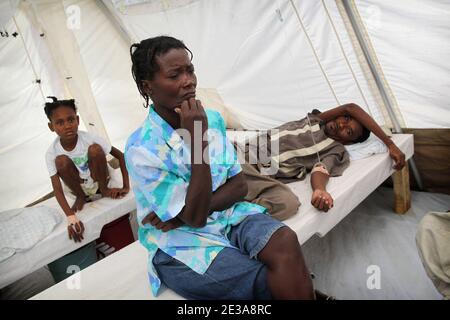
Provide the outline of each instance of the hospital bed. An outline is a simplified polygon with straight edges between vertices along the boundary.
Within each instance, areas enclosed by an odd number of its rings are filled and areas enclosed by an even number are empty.
[[[163,288],[159,296],[155,298],[151,292],[147,276],[147,250],[136,241],[128,246],[33,297],[31,299],[183,299],[171,290]],[[352,162],[341,177],[330,179],[327,188],[334,198],[334,207],[327,213],[316,210],[310,203],[312,191],[310,186],[309,175],[305,180],[288,184],[298,196],[302,204],[297,214],[284,222],[297,233],[300,243],[304,243],[315,234],[322,237],[337,224],[394,172],[391,160],[387,152]],[[395,201],[395,212],[403,213],[408,210],[410,201],[408,173],[408,166],[402,170],[393,174]],[[396,134],[392,138],[396,144],[405,154],[407,160],[413,156],[413,136],[405,134]]]
[[[49,235],[40,241],[32,248],[23,252],[17,252],[11,257],[0,263],[0,288],[2,288],[77,249],[100,237],[103,226],[134,210],[136,206],[133,194],[130,192],[124,198],[115,200],[108,198],[102,198],[93,202],[86,203],[82,211],[76,214],[82,220],[85,226],[84,241],[76,243],[68,238],[67,225],[65,222],[59,223]],[[57,209],[64,218],[65,216],[55,197],[49,199],[38,204],[40,206],[45,206]]]

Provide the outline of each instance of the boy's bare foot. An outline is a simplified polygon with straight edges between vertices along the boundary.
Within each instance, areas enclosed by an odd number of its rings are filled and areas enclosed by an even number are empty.
[[[74,212],[79,211],[81,211],[83,207],[86,202],[85,197],[83,196],[77,196],[75,201],[72,207],[71,208]]]

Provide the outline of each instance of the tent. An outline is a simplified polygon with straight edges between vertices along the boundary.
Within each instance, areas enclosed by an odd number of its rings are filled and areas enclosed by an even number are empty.
[[[193,61],[198,79],[198,96],[210,106],[220,110],[230,128],[259,129],[270,128],[297,117],[301,118],[313,108],[326,109],[349,102],[358,103],[381,125],[395,132],[410,132],[415,134],[416,165],[412,166],[418,186],[426,190],[449,192],[450,94],[450,41],[450,4],[442,1],[404,0],[392,2],[369,0],[348,1],[342,0],[243,0],[6,0],[0,2],[0,48],[2,85],[0,89],[1,124],[0,129],[0,172],[3,182],[0,186],[0,211],[27,206],[52,191],[43,155],[55,136],[48,129],[43,107],[46,96],[71,97],[76,99],[82,123],[81,128],[101,135],[122,151],[129,134],[140,125],[146,114],[130,72],[129,45],[143,39],[162,34],[181,38],[194,54]]]

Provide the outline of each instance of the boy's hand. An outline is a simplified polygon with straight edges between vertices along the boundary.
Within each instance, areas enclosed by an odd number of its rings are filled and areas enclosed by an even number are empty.
[[[387,148],[389,148],[389,152],[390,156],[394,161],[394,166],[392,167],[396,170],[401,170],[405,165],[405,156],[403,152],[393,143]]]
[[[74,215],[67,216],[68,228],[67,226],[68,230],[69,239],[73,239],[76,242],[80,242],[84,239],[83,237],[83,233],[85,229],[83,223],[73,214]]]
[[[157,215],[153,212],[150,213],[150,214],[145,217],[142,221],[143,224],[149,223],[157,229],[166,232],[170,230],[175,229],[183,225],[184,223],[179,219],[175,217],[165,222],[162,222]]]
[[[312,195],[311,204],[316,208],[322,211],[326,212],[333,207],[333,199],[330,194],[326,191],[325,190],[315,189]]]

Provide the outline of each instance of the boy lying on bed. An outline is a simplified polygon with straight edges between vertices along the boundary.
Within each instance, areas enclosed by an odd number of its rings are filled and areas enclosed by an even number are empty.
[[[295,194],[285,185],[276,179],[286,182],[304,179],[307,172],[311,172],[311,184],[313,191],[311,202],[314,207],[326,212],[333,207],[333,198],[325,189],[330,176],[340,176],[349,164],[349,156],[344,146],[352,143],[365,142],[372,131],[388,147],[389,153],[394,162],[394,169],[399,170],[405,166],[405,155],[384,132],[372,118],[358,105],[350,103],[322,112],[314,110],[302,119],[286,123],[275,128],[279,131],[274,133],[269,132],[265,144],[260,141],[258,145],[247,145],[245,149],[246,160],[242,167],[248,183],[248,193],[245,200],[265,206],[275,219],[284,220],[295,214],[301,204]],[[265,175],[263,171],[271,167],[276,157],[278,168],[275,174]],[[263,160],[259,155],[258,149],[266,148],[267,152],[272,158],[268,157]],[[271,154],[271,145],[277,145],[279,150]],[[252,162],[252,157],[258,161]]]

